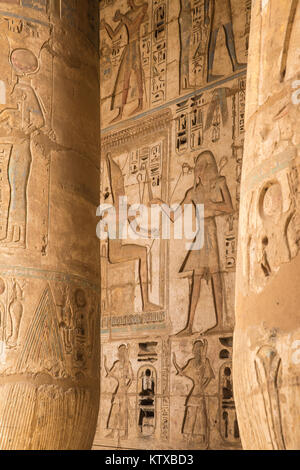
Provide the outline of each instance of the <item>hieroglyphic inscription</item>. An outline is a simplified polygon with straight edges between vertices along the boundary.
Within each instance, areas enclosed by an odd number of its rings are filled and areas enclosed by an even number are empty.
[[[153,10],[152,15],[153,19],[152,32],[152,51],[151,56],[152,60],[151,69],[151,104],[156,105],[160,104],[166,100],[167,86],[167,65],[168,35],[167,31],[168,25],[168,0],[153,0]]]

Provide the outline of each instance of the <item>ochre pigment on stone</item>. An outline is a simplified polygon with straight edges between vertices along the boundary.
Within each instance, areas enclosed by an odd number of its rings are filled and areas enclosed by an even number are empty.
[[[1,346],[0,373],[0,449],[91,449],[95,431],[98,407],[99,343],[98,327],[99,307],[99,269],[98,242],[95,231],[99,188],[99,93],[98,70],[98,2],[9,0],[0,2],[0,168],[1,172],[0,189],[0,342]]]
[[[242,441],[244,449],[266,449],[270,450],[299,449],[299,373],[300,369],[299,352],[299,191],[299,108],[296,91],[299,86],[299,64],[300,14],[299,1],[268,0],[253,2],[249,55],[246,108],[246,133],[241,194],[238,266],[236,293],[236,323],[234,353],[234,389]]]
[[[234,295],[241,170],[243,155],[246,71],[250,25],[251,1],[229,0],[102,0],[100,4],[101,154],[101,203],[118,204],[118,196],[127,196],[129,205],[135,203],[149,205],[151,201],[188,204],[201,203],[206,204],[205,223],[206,238],[203,250],[191,251],[191,239],[152,239],[148,238],[149,224],[140,226],[141,239],[101,241],[101,404],[94,448],[169,449],[235,449],[241,446],[233,393],[232,372],[232,350],[234,319]],[[161,221],[154,228],[162,235]]]

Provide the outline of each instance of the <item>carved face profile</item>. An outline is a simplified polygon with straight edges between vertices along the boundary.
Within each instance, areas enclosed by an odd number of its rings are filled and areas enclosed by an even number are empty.
[[[125,345],[121,345],[120,347],[119,345],[118,352],[118,356],[119,360],[125,362],[127,358],[127,347]]]
[[[23,49],[19,48],[21,49],[16,49],[11,53],[10,60],[12,66],[17,75],[18,76],[22,76],[31,74],[36,73],[39,67],[39,63],[37,58],[34,53],[27,49]]]
[[[195,187],[200,181],[203,185],[205,182],[209,182],[216,179],[218,176],[218,170],[215,158],[211,151],[203,151],[197,158],[195,164],[194,174],[195,178]]]

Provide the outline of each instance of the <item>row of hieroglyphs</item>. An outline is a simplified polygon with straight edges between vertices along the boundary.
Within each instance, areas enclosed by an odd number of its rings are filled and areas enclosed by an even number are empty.
[[[218,341],[219,358],[211,358],[211,350],[208,351],[208,340],[200,337],[191,344],[157,338],[142,341],[103,346],[103,355],[102,398],[100,424],[104,439],[114,442],[141,439],[149,439],[162,440],[163,446],[176,442],[181,446],[205,448],[212,448],[226,444],[234,447],[239,444],[239,432],[233,398],[232,369],[231,359],[232,337],[219,337]],[[209,340],[211,349],[215,347],[214,341]]]
[[[184,205],[200,199],[203,190],[207,191],[206,200],[214,200],[215,204],[208,215],[205,229],[208,233],[206,243],[205,254],[201,250],[176,253],[177,269],[182,278],[189,278],[191,302],[187,329],[191,331],[200,292],[201,279],[206,279],[210,285],[217,318],[216,324],[229,325],[227,316],[230,309],[223,300],[226,296],[226,283],[223,272],[234,272],[235,266],[237,208],[239,201],[244,123],[244,80],[239,79],[232,88],[227,88],[223,99],[216,98],[215,92],[202,94],[201,100],[186,100],[175,109],[175,119],[170,119],[171,113],[166,110],[156,116],[160,131],[153,117],[127,129],[111,133],[103,138],[103,152],[107,154],[102,167],[102,200],[108,203],[117,203],[120,196],[128,198],[128,203],[147,204],[153,199]],[[151,321],[150,312],[158,313],[166,310],[165,292],[161,280],[165,278],[165,245],[169,246],[166,240],[147,240],[148,234],[146,227],[141,227],[144,237],[135,243],[116,240],[103,241],[101,251],[102,263],[102,314],[103,328],[163,322],[164,315],[155,315]],[[195,147],[190,144],[190,139],[185,138],[185,147],[178,152],[178,141],[183,142],[183,134],[178,131],[179,121],[185,120],[186,125],[179,127],[189,129],[189,123],[196,113],[202,115],[203,123],[201,143]],[[214,128],[211,116],[215,113],[222,115],[222,109],[225,117],[219,121],[219,139],[210,139]],[[230,134],[227,154],[222,142],[227,129],[234,129],[234,145]],[[205,185],[210,181],[209,186],[195,190],[196,171],[203,172],[202,180]],[[139,270],[128,270],[128,262],[140,259]],[[168,187],[166,176],[171,171],[173,175]],[[137,314],[143,313],[149,315],[138,319]],[[170,151],[175,155],[169,160]],[[113,319],[108,323],[106,315]],[[180,264],[179,253],[182,259]]]
[[[189,92],[223,79],[228,75],[245,69],[247,57],[250,20],[251,2],[247,0],[242,5],[234,0],[219,1],[215,0],[176,0],[171,4],[166,0],[158,0],[139,2],[132,0],[120,3],[121,10],[116,2],[103,2],[101,14],[100,39],[100,48],[102,107],[105,111],[103,125],[120,121],[124,116],[129,117],[147,109],[155,107]],[[237,39],[243,36],[243,42]]]
[[[20,14],[14,15],[9,14],[12,19],[12,30],[20,32],[25,29],[31,34],[30,29],[34,28],[35,17],[31,18],[31,12],[33,15],[41,13],[45,15],[45,20],[50,19],[58,18],[68,23],[68,26],[74,27],[85,33],[94,46],[98,48],[98,4],[93,0],[88,0],[87,5],[77,0],[2,0],[0,4],[2,7],[2,13],[8,6],[20,7]],[[22,13],[23,8],[27,9],[27,19]]]
[[[114,205],[117,213],[121,210],[118,197],[127,197],[128,205],[177,204],[181,207],[204,203],[206,208],[204,246],[203,250],[192,250],[191,241],[149,237],[149,226],[141,221],[135,239],[133,231],[126,240],[101,240],[101,262],[102,360],[107,357],[102,369],[101,407],[95,445],[143,447],[146,439],[148,447],[205,448],[216,449],[241,446],[232,388],[232,334],[234,322],[234,285],[236,262],[237,229],[245,123],[245,73],[248,50],[251,2],[196,0],[137,0],[127,1],[111,0],[101,2],[100,57],[102,125],[101,202]],[[176,214],[170,214],[170,234],[178,219]],[[155,221],[155,233],[162,234],[162,221]]]
[[[105,132],[102,137],[101,198],[102,202],[118,205],[118,197],[126,195],[129,204],[148,204],[152,200],[183,204],[201,200],[211,204],[205,223],[206,238],[204,251],[186,250],[184,241],[149,239],[147,226],[140,227],[143,238],[101,241],[101,255],[102,357],[107,356],[108,379],[103,368],[101,408],[95,445],[117,445],[141,446],[146,438],[152,447],[161,441],[166,448],[174,443],[185,448],[218,448],[239,446],[239,433],[232,391],[231,353],[233,321],[234,276],[236,265],[236,235],[240,190],[245,111],[245,75],[215,89],[200,92],[189,98],[184,98],[174,105],[110,132]],[[116,358],[116,364],[108,358],[120,351],[114,343],[119,343],[128,365],[128,377],[121,385],[119,368],[123,360]],[[149,382],[150,392],[140,390],[140,366],[145,384]],[[136,350],[135,337],[140,337],[140,347]],[[116,409],[121,409],[123,417],[118,420]],[[155,393],[151,388],[155,381]]]

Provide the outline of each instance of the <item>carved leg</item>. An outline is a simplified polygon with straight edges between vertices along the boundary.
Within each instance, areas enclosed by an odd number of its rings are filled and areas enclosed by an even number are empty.
[[[143,310],[148,312],[151,311],[157,311],[161,309],[161,306],[154,304],[149,301],[149,293],[148,291],[149,287],[148,270],[147,249],[142,247],[141,248],[141,255],[139,263],[139,271],[141,287],[142,298],[143,306]]]
[[[233,28],[232,23],[229,23],[223,26],[225,31],[227,48],[229,53],[230,57],[232,63],[233,71],[236,71],[245,67],[246,67],[246,63],[239,63],[237,60],[236,50],[234,38]]]
[[[147,248],[139,245],[130,244],[126,245],[116,248],[112,245],[110,245],[110,262],[113,264],[117,264],[122,262],[133,261],[139,261],[139,277],[141,289],[142,302],[143,306],[143,310],[148,312],[153,311],[157,311],[161,310],[161,306],[154,304],[149,301],[149,286],[148,263],[148,259]]]
[[[221,274],[219,273],[215,273],[213,274],[212,275],[212,288],[214,304],[216,317],[216,325],[211,328],[207,331],[210,331],[218,327],[221,328],[223,327],[223,292]]]
[[[138,102],[138,106],[130,113],[130,116],[132,116],[137,113],[143,110],[143,98],[139,98]]]
[[[199,275],[194,275],[192,285],[190,297],[190,303],[188,316],[187,323],[186,327],[180,332],[175,336],[179,337],[183,337],[187,336],[192,335],[192,331],[194,320],[197,305],[199,300],[201,289],[201,281],[202,277]]]
[[[122,105],[119,109],[118,115],[111,121],[111,124],[117,122],[121,120],[123,115],[123,108]]]
[[[213,67],[215,54],[216,44],[219,31],[219,27],[213,31],[211,35],[209,47],[208,68],[208,76],[207,81],[209,82],[217,80],[223,77],[222,75],[213,75],[212,70],[213,72]]]
[[[131,116],[143,110],[143,78],[142,69],[141,67],[137,67],[139,68],[135,71],[137,83],[138,85],[138,90],[139,94],[138,105],[130,114],[130,116]]]

